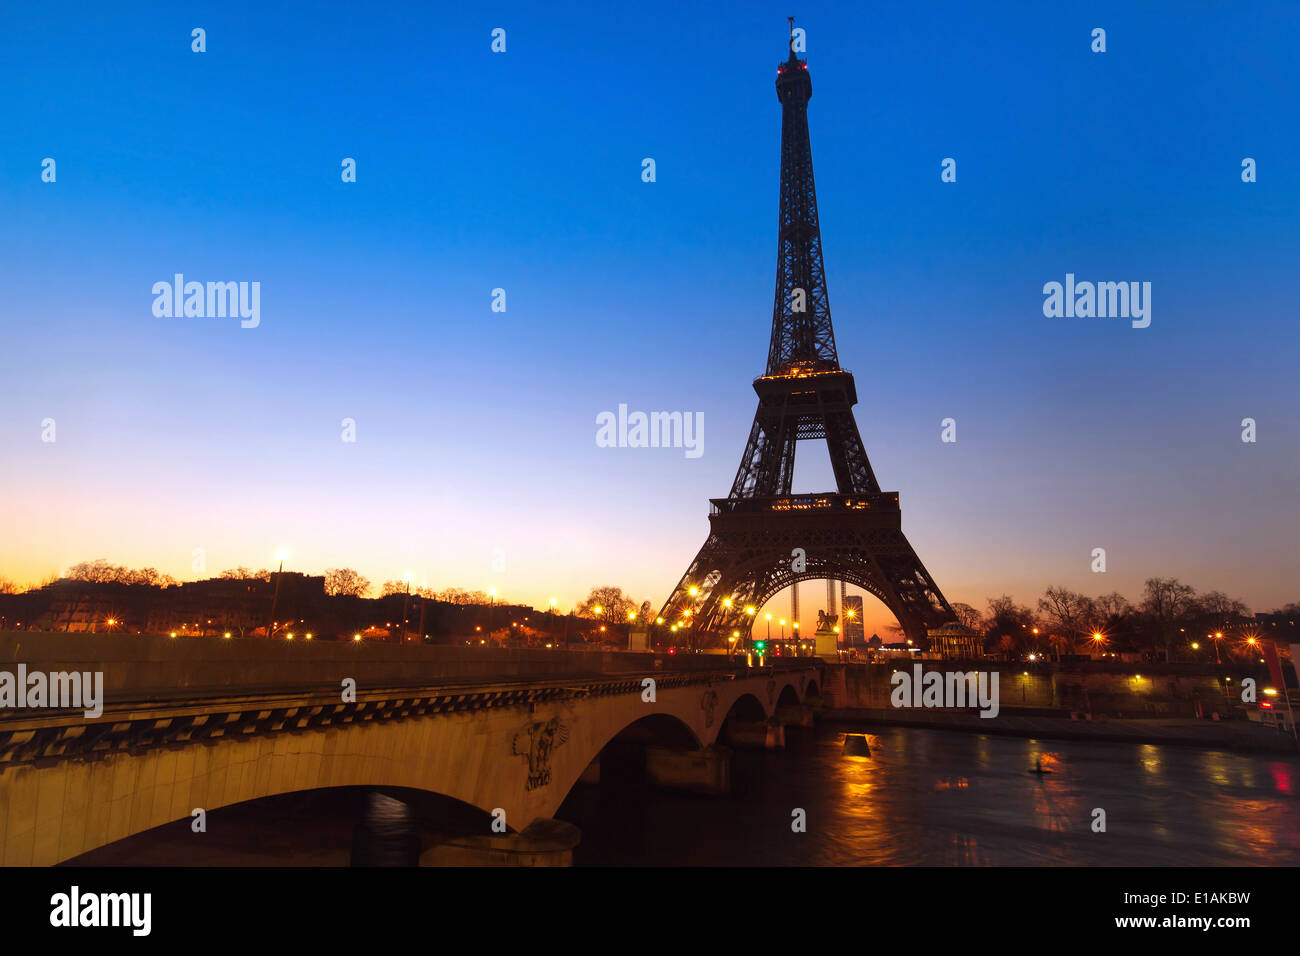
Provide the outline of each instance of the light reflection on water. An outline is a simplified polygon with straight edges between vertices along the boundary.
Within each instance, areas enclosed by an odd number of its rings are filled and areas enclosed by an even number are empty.
[[[1295,865],[1300,862],[1296,759],[1125,743],[1033,740],[902,728],[878,729],[868,735],[871,758],[844,757],[840,730],[824,726],[795,738],[787,751],[735,754],[733,773],[737,794],[713,799],[632,789],[600,796],[597,788],[576,791],[560,813],[584,829],[574,861],[580,864],[755,865]],[[807,810],[807,833],[792,833],[790,823],[794,808]],[[1105,810],[1107,833],[1091,831],[1094,808]],[[1047,775],[1029,773],[1039,758]]]

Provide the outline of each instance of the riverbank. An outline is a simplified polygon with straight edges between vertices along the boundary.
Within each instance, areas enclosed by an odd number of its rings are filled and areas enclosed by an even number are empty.
[[[1126,719],[1099,717],[1089,720],[1073,720],[1066,717],[1017,714],[1012,708],[1004,708],[996,718],[986,719],[975,713],[963,711],[840,707],[823,710],[818,715],[821,720],[888,726],[936,729],[1019,737],[1160,744],[1199,747],[1247,753],[1273,753],[1300,756],[1300,748],[1291,736],[1250,721],[1219,721],[1176,718]]]

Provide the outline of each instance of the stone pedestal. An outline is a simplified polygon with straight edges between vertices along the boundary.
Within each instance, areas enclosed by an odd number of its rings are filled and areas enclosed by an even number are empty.
[[[725,748],[708,748],[700,750],[681,750],[654,745],[645,748],[645,771],[647,783],[663,788],[712,795],[724,795],[730,792],[730,752]]]
[[[827,660],[840,661],[839,645],[839,634],[831,630],[825,631],[819,630],[814,633],[815,643],[815,653],[817,657]]]
[[[843,754],[849,756],[870,757],[871,753],[868,740],[864,734],[851,734],[846,734],[842,750]]]
[[[572,866],[572,849],[578,844],[581,834],[577,827],[563,821],[539,818],[530,823],[522,832],[514,834],[496,834],[450,837],[424,851],[419,860],[421,866]]]

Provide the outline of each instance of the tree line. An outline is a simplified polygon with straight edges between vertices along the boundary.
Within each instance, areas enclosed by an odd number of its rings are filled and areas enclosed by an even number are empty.
[[[989,599],[986,614],[965,603],[951,605],[960,623],[981,633],[987,650],[1015,656],[1037,652],[1058,655],[1100,650],[1110,652],[1152,651],[1171,659],[1176,651],[1200,650],[1218,655],[1256,654],[1251,640],[1269,636],[1255,632],[1259,622],[1243,602],[1217,590],[1200,593],[1173,577],[1154,577],[1147,579],[1141,596],[1135,604],[1116,591],[1094,598],[1061,586],[1048,587],[1034,607],[1019,604],[1007,594]],[[1271,613],[1293,618],[1300,610],[1300,604],[1291,603]]]

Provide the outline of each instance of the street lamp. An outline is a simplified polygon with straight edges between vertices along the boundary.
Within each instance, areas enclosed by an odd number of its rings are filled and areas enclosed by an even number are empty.
[[[401,635],[399,638],[399,643],[404,643],[406,639],[408,630],[408,612],[410,596],[410,588],[412,577],[409,573],[403,579],[406,585],[403,612],[402,616]]]
[[[273,594],[273,599],[267,632],[268,639],[273,637],[274,633],[276,607],[278,603],[278,596],[283,570],[284,561],[287,557],[287,553],[283,550],[278,553],[279,563],[279,569],[276,574],[275,588]]]

